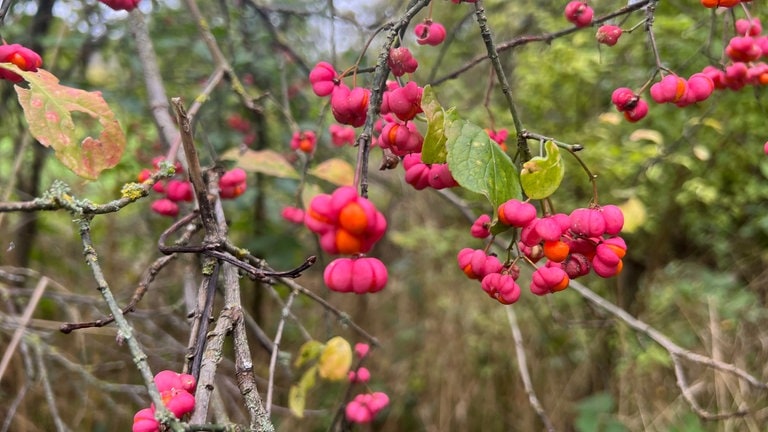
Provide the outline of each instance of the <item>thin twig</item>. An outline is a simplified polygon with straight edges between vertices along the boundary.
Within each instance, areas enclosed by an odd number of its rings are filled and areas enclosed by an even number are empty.
[[[43,276],[38,282],[23,314],[19,321],[19,326],[15,331],[8,346],[7,347],[0,362],[0,382],[1,382],[7,368],[19,342],[20,342],[28,324],[36,308],[38,303],[46,289],[49,281],[47,277]]]
[[[39,340],[33,344],[35,348],[35,354],[38,370],[38,377],[42,383],[46,401],[48,405],[51,416],[58,432],[66,432],[70,430],[63,421],[58,411],[56,400],[47,375],[47,370],[44,363],[41,346],[42,342]]]
[[[517,359],[519,372],[527,395],[531,406],[537,414],[544,425],[547,431],[552,432],[556,430],[548,417],[535,392],[529,372],[521,331],[517,321],[516,314],[513,307],[505,307],[506,312],[513,338]]]
[[[270,409],[272,402],[274,387],[274,379],[277,360],[279,353],[279,347],[282,337],[283,329],[286,321],[290,313],[290,309],[298,291],[291,291],[281,314],[281,318],[278,325],[274,340],[274,348],[270,359],[269,368],[269,376],[266,401],[266,411],[268,416],[271,413]]]

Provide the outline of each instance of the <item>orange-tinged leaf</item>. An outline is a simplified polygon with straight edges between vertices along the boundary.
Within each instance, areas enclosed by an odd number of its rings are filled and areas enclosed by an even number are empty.
[[[255,172],[276,177],[298,179],[300,176],[296,170],[280,153],[270,150],[248,150],[241,153],[240,150],[235,148],[224,153],[221,157],[223,159],[236,161],[237,166],[249,172]]]
[[[331,158],[321,163],[307,172],[314,176],[327,181],[338,186],[351,186],[354,181],[354,168],[347,162],[343,160],[335,158]]]
[[[10,63],[0,63],[0,67],[21,75],[29,84],[29,89],[16,85],[15,89],[29,127],[30,133],[42,144],[53,149],[57,158],[66,166],[76,174],[87,179],[96,179],[103,170],[115,166],[120,160],[125,148],[125,136],[114,114],[99,92],[91,92],[61,85],[57,77],[42,68],[34,72],[23,71]],[[99,122],[102,132],[95,138],[90,136],[82,137],[84,128],[88,126],[88,122],[76,124],[73,120],[73,113],[83,113]]]
[[[320,356],[317,366],[320,377],[332,381],[337,381],[346,379],[352,363],[352,350],[349,342],[339,336],[331,338],[327,343]]]

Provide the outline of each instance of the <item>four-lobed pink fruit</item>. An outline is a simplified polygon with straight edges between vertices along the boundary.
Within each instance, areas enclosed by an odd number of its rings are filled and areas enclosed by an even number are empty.
[[[370,423],[378,413],[389,405],[389,398],[384,392],[376,392],[368,394],[359,394],[345,406],[345,415],[347,420],[353,423]]]
[[[374,293],[383,289],[388,281],[388,273],[386,267],[381,261],[376,258],[370,257],[338,258],[334,260],[325,268],[323,277],[327,287],[333,291],[344,293],[352,292],[358,294]]]
[[[608,46],[614,46],[617,42],[619,38],[622,34],[622,30],[620,27],[613,25],[604,25],[600,27],[599,26],[596,36],[597,41]]]
[[[486,252],[480,249],[465,248],[458,252],[457,258],[458,264],[468,278],[481,280],[487,275],[491,273],[496,273],[500,272],[502,268],[502,264],[496,256],[486,254]]]
[[[583,1],[579,0],[575,0],[568,3],[565,8],[564,13],[567,20],[578,27],[584,27],[591,24],[594,14],[594,10]]]
[[[388,56],[387,63],[393,75],[399,77],[407,73],[414,73],[418,66],[418,63],[408,48],[402,47],[395,48],[391,48]]]
[[[24,71],[35,71],[42,66],[42,58],[35,51],[18,44],[4,44],[0,46],[0,63],[11,63],[15,65],[20,69]],[[16,83],[23,81],[23,78],[17,74],[0,68],[0,79],[4,79]]]
[[[417,43],[421,45],[430,45],[435,46],[440,44],[445,40],[446,34],[446,30],[442,24],[427,19],[423,22],[418,24],[414,27],[414,32],[417,38]]]

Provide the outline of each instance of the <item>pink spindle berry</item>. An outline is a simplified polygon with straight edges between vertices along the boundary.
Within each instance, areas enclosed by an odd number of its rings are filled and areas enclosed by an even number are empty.
[[[246,184],[247,174],[242,168],[235,168],[229,171],[228,171],[219,179],[220,197],[224,199],[230,199],[235,198],[243,194],[247,188],[247,182]]]
[[[507,305],[515,303],[520,297],[521,291],[519,286],[513,277],[507,274],[495,273],[490,273],[483,278],[481,282],[481,286],[488,295],[503,304]]]
[[[675,75],[667,75],[658,82],[651,86],[650,92],[652,99],[658,103],[676,103],[681,100],[685,96],[688,86],[687,80],[684,79]]]
[[[512,199],[500,205],[497,211],[499,219],[503,224],[518,227],[523,227],[527,225],[536,218],[537,210],[531,203],[518,201],[520,200]]]
[[[380,135],[380,146],[383,148],[389,148],[396,156],[404,156],[410,153],[420,153],[423,145],[423,139],[414,122],[408,122],[404,124],[396,121],[388,123],[384,126]]]
[[[114,10],[122,10],[131,11],[137,7],[141,0],[98,0],[108,6]]]
[[[598,30],[596,36],[598,42],[604,44],[608,46],[614,46],[617,42],[619,38],[622,34],[622,30],[620,27],[613,25],[602,25]]]
[[[634,91],[626,87],[621,87],[614,90],[612,94],[612,102],[616,107],[618,111],[623,112],[628,110],[634,108],[639,98],[634,92]]]
[[[647,115],[648,111],[648,105],[646,101],[642,99],[638,99],[634,108],[629,109],[623,112],[625,119],[633,123],[641,120]]]
[[[335,146],[340,147],[346,144],[354,145],[356,134],[354,128],[345,126],[341,126],[336,124],[329,125],[329,132],[331,136],[331,141]]]
[[[383,289],[387,282],[388,276],[387,269],[381,261],[375,258],[369,257],[362,257],[360,258],[339,258],[331,262],[326,268],[324,272],[324,281],[327,287],[332,290],[338,292],[353,292],[357,294],[374,293]]]
[[[546,241],[554,241],[559,240],[564,231],[561,226],[556,219],[550,216],[539,219],[535,227],[536,232],[540,238]]]
[[[345,415],[348,421],[355,423],[367,423],[371,422],[373,418],[373,414],[366,404],[364,404],[357,400],[357,398],[348,403],[345,409]]]
[[[417,38],[417,43],[421,45],[430,45],[434,46],[438,45],[444,41],[446,36],[446,30],[442,24],[430,20],[426,20],[422,23],[418,24],[414,27],[414,32]]]
[[[768,155],[768,142],[767,140],[764,144],[764,154],[767,155]]]
[[[312,153],[315,148],[317,139],[314,131],[301,131],[293,133],[290,145],[291,149],[300,151],[306,153]]]
[[[194,194],[191,183],[187,181],[175,180],[176,179],[168,181],[166,188],[166,197],[170,200],[176,202],[182,201],[189,202],[194,201]]]
[[[179,389],[182,388],[181,374],[171,370],[164,370],[157,373],[154,378],[155,385],[157,386],[159,392],[164,392],[175,388]]]
[[[370,350],[370,345],[369,345],[365,343],[356,343],[354,347],[355,354],[356,354],[359,359],[365,358],[369,352]]]
[[[337,74],[334,68],[330,63],[325,62],[317,63],[310,73],[309,78],[314,93],[318,96],[324,97],[330,95],[333,91],[337,83],[335,82]]]
[[[442,164],[434,164],[430,165],[428,177],[429,186],[437,190],[455,187],[459,183],[455,180],[450,171],[447,162]]]
[[[332,89],[331,98],[331,108],[335,119],[340,123],[356,127],[362,126],[365,122],[367,111],[370,91],[361,87],[356,87],[350,90],[345,84],[339,84]]]
[[[623,267],[623,264],[618,254],[622,254],[625,249],[604,242],[597,246],[595,255],[592,259],[592,268],[597,275],[604,278],[612,277],[620,273]]]
[[[150,408],[145,408],[138,411],[134,416],[132,430],[132,432],[159,432],[160,424],[154,417],[154,410]]]
[[[411,120],[419,113],[423,112],[421,105],[421,101],[423,93],[423,88],[418,86],[415,82],[410,81],[403,87],[396,87],[384,93],[381,108],[381,114],[391,113],[404,122]]]
[[[35,71],[42,66],[42,58],[35,51],[18,44],[12,44],[8,45],[0,45],[0,63],[11,63],[15,65],[20,69],[24,71]],[[23,81],[23,78],[17,74],[0,68],[0,79],[5,79],[17,83]]]
[[[480,238],[482,239],[488,237],[490,234],[490,227],[491,219],[489,215],[483,214],[478,217],[473,224],[471,228],[471,235],[476,238]]]
[[[605,234],[610,235],[617,235],[623,227],[624,221],[623,211],[618,207],[614,205],[604,205],[598,209],[602,213],[605,224]]]
[[[570,279],[575,279],[579,277],[587,275],[590,271],[591,267],[589,258],[583,254],[577,253],[571,253],[563,263],[562,267]]]
[[[179,206],[174,202],[166,198],[165,198],[154,201],[151,206],[152,211],[164,216],[174,217],[178,215],[179,211]]]
[[[571,223],[571,230],[576,234],[587,237],[601,237],[606,231],[606,225],[603,213],[599,209],[583,208],[572,210],[570,217]]]
[[[168,409],[170,411],[177,417],[181,417],[186,414],[191,412],[194,410],[195,400],[194,396],[184,389],[172,389],[160,394],[162,395],[164,403]]]
[[[533,220],[524,226],[523,226],[520,234],[520,238],[522,243],[529,247],[533,247],[539,245],[543,240],[536,230],[536,226],[541,219],[535,218]]]
[[[421,153],[411,153],[403,156],[403,167],[405,170],[405,181],[417,190],[422,190],[429,186],[429,181],[430,167],[421,161]]]
[[[388,60],[387,62],[390,69],[395,76],[399,77],[407,73],[414,73],[418,66],[418,63],[408,48],[402,47],[390,49]]]
[[[738,19],[735,23],[736,33],[741,36],[758,36],[762,33],[762,28],[761,23],[759,18],[752,18],[752,20],[742,19]]]
[[[370,380],[371,376],[370,372],[366,367],[361,367],[356,371],[349,371],[348,376],[350,383],[366,383]]]
[[[728,57],[735,62],[748,62],[756,60],[763,54],[761,48],[757,43],[756,39],[750,36],[736,36],[731,39],[725,49],[725,52]]]
[[[594,14],[593,9],[584,2],[580,0],[575,0],[568,3],[565,8],[564,13],[567,20],[578,27],[584,27],[591,24]]]
[[[138,182],[142,183],[147,180],[151,177],[152,173],[153,172],[148,169],[144,169],[137,175]]]
[[[700,102],[707,99],[713,92],[715,88],[715,85],[712,78],[703,73],[695,73],[688,80],[688,95],[693,102]]]
[[[537,295],[543,295],[556,292],[561,291],[568,287],[570,280],[566,272],[561,267],[549,266],[537,268],[532,275],[531,287],[530,288],[533,293]]]
[[[478,249],[464,248],[457,254],[458,265],[467,276],[471,279],[476,279],[480,280],[488,274],[501,272],[502,264],[496,256],[491,255],[487,255],[485,251]]]
[[[304,223],[305,213],[302,209],[295,207],[289,206],[285,206],[281,212],[281,217],[285,220],[292,223],[296,224],[300,224]]]

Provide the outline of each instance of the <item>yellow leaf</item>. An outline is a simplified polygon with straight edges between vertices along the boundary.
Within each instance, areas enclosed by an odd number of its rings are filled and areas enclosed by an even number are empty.
[[[304,343],[300,349],[298,356],[294,363],[294,367],[298,368],[305,364],[309,361],[316,359],[321,353],[324,347],[324,345],[318,341],[315,340],[311,340]]]
[[[235,148],[224,153],[221,157],[223,159],[236,161],[237,166],[248,172],[255,172],[282,178],[289,178],[298,179],[300,176],[294,167],[280,154],[271,150],[247,150],[241,154],[240,150]]]
[[[317,370],[315,366],[306,371],[297,385],[290,386],[289,395],[289,408],[294,415],[299,418],[303,417],[304,410],[306,405],[306,397],[307,393],[315,384]]]
[[[352,363],[352,350],[348,341],[341,337],[337,336],[329,340],[320,356],[317,367],[320,377],[332,381],[338,381],[346,378]]]
[[[336,158],[332,158],[321,163],[307,172],[314,176],[327,181],[338,186],[351,186],[354,181],[354,168],[346,161]]]
[[[664,140],[662,134],[658,131],[650,129],[637,129],[629,136],[629,140],[635,142],[643,140],[647,140],[659,145],[663,144]]]

